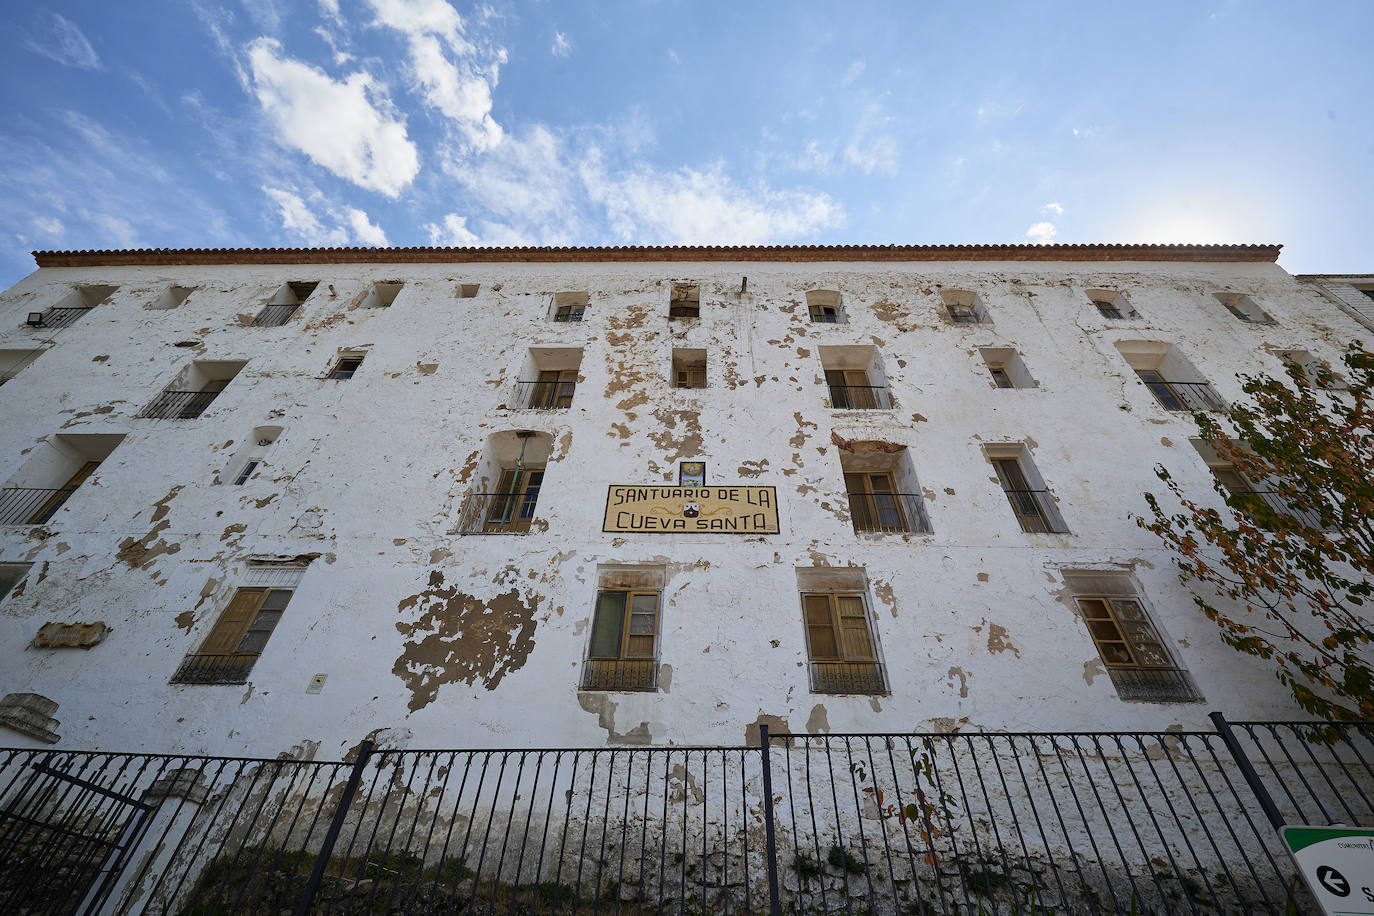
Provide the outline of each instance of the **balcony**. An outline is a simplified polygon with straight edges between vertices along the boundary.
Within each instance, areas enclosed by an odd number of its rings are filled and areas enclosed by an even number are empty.
[[[199,417],[217,397],[219,391],[163,391],[146,407],[138,415],[139,417],[157,419],[190,419]]]
[[[592,690],[638,690],[651,691],[657,689],[657,679],[658,665],[656,659],[588,659],[584,667],[581,689]]]
[[[829,384],[831,407],[835,409],[892,409],[891,399],[885,386],[866,386]]]
[[[1059,519],[1059,515],[1052,494],[1047,490],[1035,490],[1005,489],[1004,492],[1024,533],[1067,533],[1067,529]]]
[[[254,325],[261,327],[275,327],[285,324],[301,306],[294,304],[269,304],[262,309],[255,318]]]
[[[576,386],[576,381],[517,381],[515,403],[511,406],[515,409],[550,410],[570,408]]]
[[[1169,668],[1152,669],[1140,668],[1108,667],[1108,672],[1120,699],[1127,700],[1162,702],[1202,702],[1204,698],[1188,672],[1181,669]]]
[[[245,684],[250,673],[259,656],[255,653],[211,654],[199,653],[185,658],[171,679],[170,683],[195,684]]]
[[[92,309],[88,307],[53,307],[42,313],[42,323],[36,327],[51,329],[63,328],[72,325]]]
[[[47,523],[77,488],[73,486],[55,489],[37,488],[0,488],[0,525],[38,525]]]
[[[1198,382],[1146,381],[1145,383],[1162,407],[1171,411],[1180,411],[1225,412],[1228,406],[1208,383]]]
[[[812,661],[810,667],[811,691],[815,693],[860,694],[885,694],[887,691],[883,666],[876,662]]]
[[[477,493],[466,495],[460,508],[458,523],[450,533],[466,535],[495,534],[527,534],[534,518],[538,495],[538,490],[524,492],[491,494]]]
[[[847,493],[855,533],[910,533],[929,534],[931,530],[924,512],[922,498],[919,494],[893,493]]]

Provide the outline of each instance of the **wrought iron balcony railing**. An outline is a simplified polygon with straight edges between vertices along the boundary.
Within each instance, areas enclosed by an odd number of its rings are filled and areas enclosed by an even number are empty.
[[[216,398],[219,392],[213,391],[163,391],[137,416],[145,418],[162,419],[192,419],[200,416]]]
[[[237,653],[221,654],[197,653],[186,657],[171,679],[171,683],[194,684],[242,684],[246,682],[249,674],[259,656],[255,653]]]
[[[270,304],[263,307],[256,317],[254,324],[261,327],[274,327],[282,325],[289,320],[300,307],[298,304]]]
[[[0,525],[35,525],[47,523],[77,488],[73,487],[58,488],[0,488]]]
[[[891,409],[891,400],[886,386],[861,386],[829,384],[831,405],[835,409]]]
[[[83,317],[92,308],[84,307],[54,307],[46,310],[43,314],[42,328],[55,329],[67,327]]]
[[[855,532],[898,533],[932,533],[925,514],[922,497],[918,494],[894,493],[889,494],[869,493],[848,493],[852,521]]]
[[[1208,383],[1197,382],[1147,381],[1145,383],[1157,400],[1165,409],[1173,411],[1183,411],[1224,412],[1227,408],[1226,403]]]
[[[1068,529],[1062,523],[1052,495],[1048,490],[1018,490],[1004,489],[1005,494],[1023,531],[1029,533],[1067,533]]]
[[[590,659],[585,663],[581,687],[590,690],[657,690],[658,665],[655,659]]]
[[[517,409],[535,409],[548,410],[570,408],[576,386],[576,381],[517,381],[516,388],[515,402],[512,406]]]
[[[1181,669],[1167,668],[1155,669],[1114,667],[1107,670],[1121,700],[1139,700],[1159,702],[1201,702],[1204,698],[1189,673]]]
[[[458,522],[451,533],[462,534],[528,534],[534,517],[538,496],[537,489],[518,493],[496,494],[481,493],[467,494],[460,508]]]
[[[868,694],[883,694],[887,692],[883,666],[877,662],[811,661],[810,666],[811,691],[819,693]]]

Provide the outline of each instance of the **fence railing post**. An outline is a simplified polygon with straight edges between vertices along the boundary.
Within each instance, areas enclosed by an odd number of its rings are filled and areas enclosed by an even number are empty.
[[[1218,733],[1237,764],[1242,775],[1259,802],[1263,811],[1273,827],[1277,830],[1285,825],[1285,820],[1275,804],[1267,789],[1260,780],[1258,774],[1221,711],[1213,711],[1209,716]]]
[[[349,809],[360,783],[364,769],[375,747],[374,741],[364,739],[359,745],[357,758],[343,792],[296,910],[296,916],[308,916]]]
[[[770,740],[767,725],[760,722],[759,731],[761,746],[761,760],[764,803],[766,857],[769,897],[769,911],[772,916],[780,916],[781,912],[778,880],[776,843],[774,822],[773,795],[769,751]]]

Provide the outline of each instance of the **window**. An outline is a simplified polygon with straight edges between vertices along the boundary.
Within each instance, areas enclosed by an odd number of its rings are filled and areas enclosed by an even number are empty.
[[[803,592],[802,599],[810,671],[811,691],[819,693],[844,693],[881,694],[886,692],[885,679],[877,654],[864,597],[860,592],[819,593]]]
[[[672,362],[673,387],[680,389],[701,389],[707,387],[707,351],[703,349],[674,348]]]
[[[18,583],[23,580],[32,564],[25,563],[0,563],[0,600],[3,600]]]
[[[258,313],[254,321],[254,326],[267,327],[275,327],[284,324],[293,316],[300,306],[316,289],[319,281],[289,281],[280,287]]]
[[[1243,294],[1230,292],[1214,293],[1215,298],[1235,317],[1248,323],[1272,323],[1272,319],[1249,297]]]
[[[1123,292],[1100,289],[1090,289],[1085,292],[1102,317],[1111,320],[1119,320],[1139,317]]]
[[[669,320],[697,319],[700,315],[700,285],[695,283],[680,283],[676,282],[671,285],[669,308]]]
[[[364,353],[354,351],[341,354],[327,376],[328,379],[341,380],[352,379],[361,366],[365,357]]]
[[[534,523],[539,494],[542,487],[546,465],[553,452],[553,436],[548,433],[522,429],[497,432],[487,437],[484,458],[480,465],[473,491],[463,496],[456,524],[450,533],[466,535],[499,534],[527,534]]]
[[[990,323],[991,320],[978,294],[968,290],[946,289],[939,291],[949,320],[956,324],[973,324]]]
[[[139,417],[155,419],[193,419],[202,415],[247,363],[243,361],[225,361],[205,360],[194,362],[180,373],[175,380],[139,413]]]
[[[533,521],[545,470],[541,468],[506,469],[501,473],[495,493],[485,500],[485,509],[481,533],[492,534],[527,534]]]
[[[167,287],[153,302],[143,306],[147,309],[154,310],[170,310],[180,307],[194,290],[194,287],[174,286]]]
[[[835,409],[889,409],[893,406],[876,349],[863,346],[822,346],[819,353],[830,398],[830,406]]]
[[[0,525],[47,525],[74,494],[95,472],[125,437],[121,434],[58,434],[42,441],[34,447],[28,459],[0,492]]]
[[[1274,354],[1290,369],[1300,370],[1312,386],[1332,390],[1341,390],[1347,387],[1346,381],[1332,371],[1329,363],[1314,356],[1309,350],[1279,350]]]
[[[29,348],[25,349],[12,349],[0,350],[0,385],[2,385],[15,377],[19,372],[30,364],[43,352],[43,348]]]
[[[1176,664],[1129,578],[1119,572],[1065,571],[1065,578],[1074,595],[1075,603],[1102,660],[1121,699],[1163,702],[1197,702],[1203,699],[1190,675]]]
[[[838,433],[831,440],[836,441],[840,450],[841,464],[853,528],[856,533],[908,533],[927,534],[931,532],[919,486],[906,447],[898,443],[849,439]]]
[[[115,285],[76,285],[57,303],[43,312],[30,313],[27,323],[30,327],[52,329],[67,327],[82,317],[93,308],[106,302],[118,290]]]
[[[988,453],[1003,491],[1023,532],[1030,533],[1069,533],[1059,512],[1053,496],[1045,486],[1023,445],[989,447]]]
[[[985,362],[994,386],[1003,389],[1022,389],[1035,388],[1038,384],[1030,374],[1018,353],[1013,348],[981,348],[979,352]]]
[[[1226,403],[1176,347],[1168,343],[1156,341],[1123,340],[1116,343],[1116,347],[1160,405],[1169,411],[1226,411]]]
[[[555,322],[581,322],[589,302],[589,296],[586,291],[580,292],[564,292],[555,294],[552,306],[552,317]]]
[[[842,323],[843,317],[839,292],[831,290],[813,290],[806,293],[809,315],[811,323]]]
[[[215,479],[216,484],[227,478],[234,485],[245,485],[264,465],[267,454],[281,433],[283,428],[279,426],[261,426],[252,429],[238,450]]]
[[[387,281],[372,284],[360,305],[364,308],[386,308],[392,305],[404,285],[402,281]]]
[[[582,680],[582,689],[599,690],[654,690],[657,686],[660,591],[604,589],[597,593],[588,654]]]
[[[1271,530],[1277,527],[1276,515],[1286,516],[1303,525],[1319,530],[1325,528],[1319,511],[1293,505],[1271,484],[1259,488],[1233,464],[1222,460],[1205,441],[1194,439],[1191,443],[1207,465],[1215,481],[1225,492],[1228,506],[1250,517],[1255,524]]]
[[[531,347],[517,381],[511,406],[517,409],[554,410],[570,408],[576,389],[582,356],[581,348]]]
[[[304,571],[304,567],[281,565],[251,566],[247,578],[254,582],[280,582],[279,588],[268,584],[238,588],[198,650],[186,658],[171,679],[172,683],[197,684],[240,684],[245,682],[285,610]]]
[[[236,485],[243,485],[251,477],[258,467],[261,462],[257,459],[250,459],[245,463],[233,482]]]
[[[474,283],[464,283],[458,285],[456,292],[457,298],[475,298],[478,294],[481,285]]]

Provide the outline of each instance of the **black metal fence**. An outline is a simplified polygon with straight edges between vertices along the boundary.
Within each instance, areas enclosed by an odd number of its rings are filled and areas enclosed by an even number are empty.
[[[1145,383],[1161,405],[1171,411],[1226,412],[1227,404],[1209,383],[1200,382],[1150,381]]]
[[[87,314],[92,309],[87,307],[52,307],[42,313],[42,323],[39,327],[55,329],[62,328],[69,326]]]
[[[523,381],[517,381],[512,409],[552,410],[570,408],[576,387],[576,381]]]
[[[32,750],[0,751],[0,911],[8,913],[553,913],[592,912],[986,913],[1309,912],[1313,906],[1274,832],[1280,822],[1374,824],[1374,735],[1368,723],[1325,728],[1307,723],[1228,723],[1215,715],[1216,730],[1125,733],[778,735],[761,726],[759,743],[746,747],[620,747],[593,749],[406,751],[376,749],[365,740],[345,762]]]
[[[254,325],[264,327],[276,327],[285,324],[295,313],[301,307],[297,304],[268,304],[261,309],[255,318]]]
[[[831,407],[835,409],[892,409],[892,401],[887,388],[883,386],[868,386],[829,384]]]

